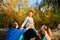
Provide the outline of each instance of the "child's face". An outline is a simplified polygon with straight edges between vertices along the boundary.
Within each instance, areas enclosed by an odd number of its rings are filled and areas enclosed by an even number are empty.
[[[32,17],[33,15],[33,13],[31,12],[29,12],[29,16]]]

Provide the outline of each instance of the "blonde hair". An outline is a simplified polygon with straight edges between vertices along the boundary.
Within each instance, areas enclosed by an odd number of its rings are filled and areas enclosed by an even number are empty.
[[[48,28],[47,32],[50,37],[52,37],[52,32],[50,28]]]
[[[52,32],[50,28],[45,25],[43,25],[42,28],[46,31],[47,31],[48,34],[51,38],[52,36]]]

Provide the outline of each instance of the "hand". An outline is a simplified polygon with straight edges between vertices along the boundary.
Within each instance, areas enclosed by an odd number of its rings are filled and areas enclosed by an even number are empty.
[[[33,27],[29,26],[26,28],[27,30],[31,28]]]
[[[22,29],[24,28],[19,28]]]

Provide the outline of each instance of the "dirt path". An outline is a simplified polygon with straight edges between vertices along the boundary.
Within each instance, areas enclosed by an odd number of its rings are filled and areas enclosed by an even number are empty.
[[[53,34],[52,40],[60,40],[60,30],[55,30],[54,29]]]

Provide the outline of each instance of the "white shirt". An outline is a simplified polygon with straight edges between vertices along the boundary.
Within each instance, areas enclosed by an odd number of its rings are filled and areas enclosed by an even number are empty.
[[[28,18],[27,16],[21,27],[23,28],[24,26],[29,27],[29,26],[34,27],[34,23],[33,18],[32,18],[28,16]]]

